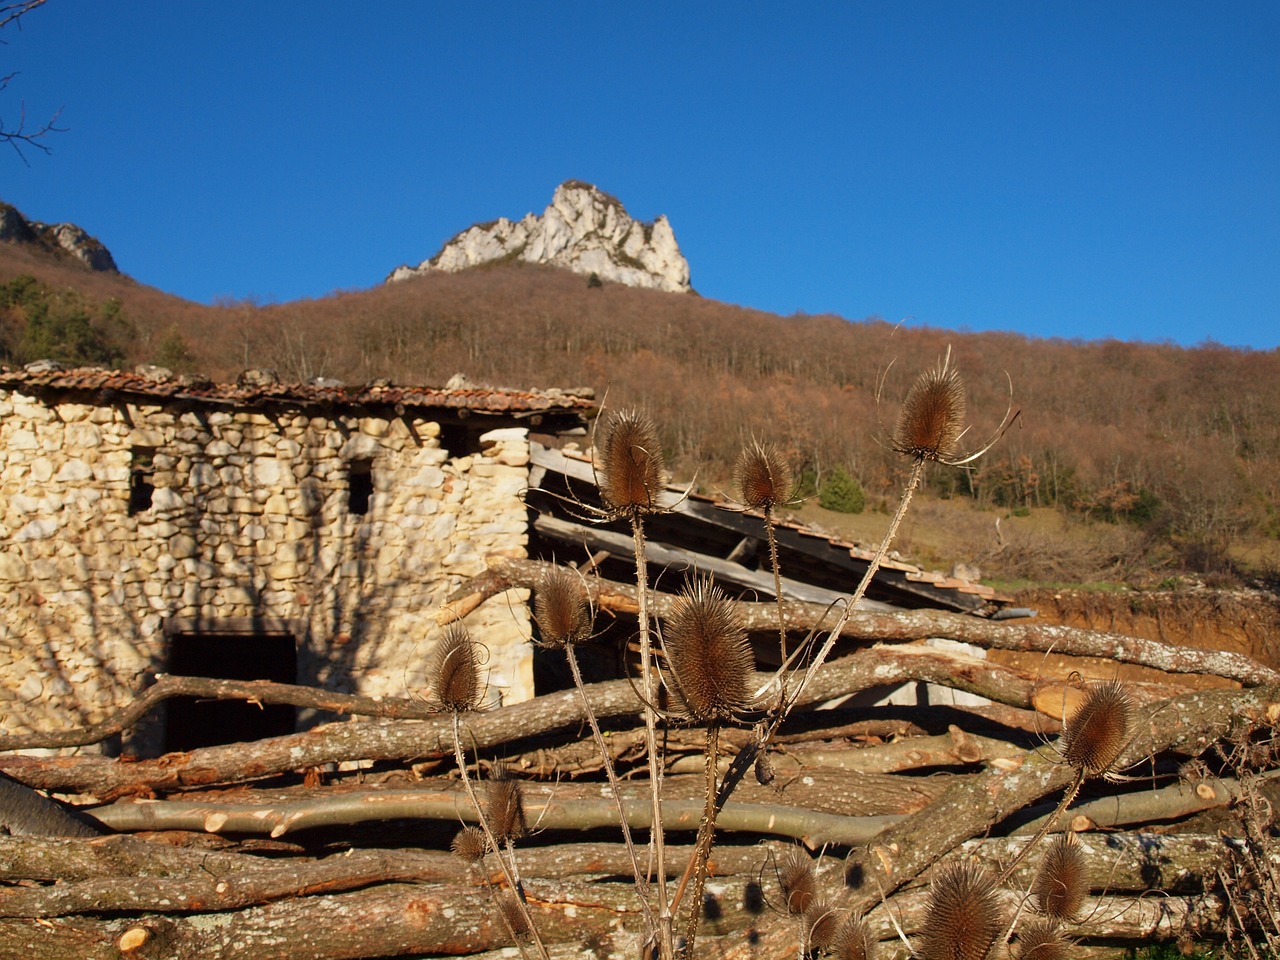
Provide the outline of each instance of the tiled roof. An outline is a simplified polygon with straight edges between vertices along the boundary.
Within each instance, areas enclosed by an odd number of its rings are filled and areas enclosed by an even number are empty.
[[[454,409],[462,411],[519,415],[545,412],[586,414],[595,409],[595,399],[560,390],[520,391],[470,384],[442,387],[404,386],[382,381],[353,387],[326,380],[318,383],[255,382],[253,378],[243,378],[239,384],[216,383],[200,377],[166,375],[167,371],[144,374],[88,368],[64,369],[0,369],[0,387],[25,391],[68,391],[89,394],[94,401],[104,403],[116,398],[135,398],[145,401],[191,401],[217,405],[253,406],[265,404],[283,404],[303,406],[332,406]]]

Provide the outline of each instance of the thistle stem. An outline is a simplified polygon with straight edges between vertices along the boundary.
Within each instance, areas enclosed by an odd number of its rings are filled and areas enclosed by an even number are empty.
[[[1002,885],[1012,874],[1015,869],[1034,847],[1038,845],[1057,823],[1065,810],[1074,800],[1078,794],[1085,778],[1085,771],[1079,770],[1060,802],[1039,830],[1003,870],[996,881],[996,886]]]
[[[916,457],[896,511],[881,543],[839,618],[813,662],[807,670],[796,694],[797,698],[809,680],[825,662],[853,611],[864,595],[872,579],[879,568],[895,537],[923,474],[924,460]]]
[[[654,669],[649,607],[649,590],[643,521],[639,511],[632,511],[631,518],[638,601],[638,625],[640,645],[642,686],[646,704],[644,711],[652,809],[651,849],[654,860],[654,881],[656,888],[659,929],[657,933],[658,960],[669,960],[672,954],[671,919],[666,885],[665,842],[661,804],[663,765],[658,751],[656,711],[652,705],[658,702],[658,685]]]
[[[788,654],[787,649],[786,626],[783,608],[780,567],[772,506],[766,506],[765,511],[765,527],[769,549],[770,566],[772,571],[775,589],[775,600],[779,616],[780,663],[786,663]]]
[[[616,807],[619,813],[619,820],[627,851],[631,860],[635,882],[642,907],[647,916],[652,919],[649,901],[649,892],[633,841],[614,766],[594,712],[587,696],[575,650],[572,644],[566,644],[565,651],[567,660],[598,750],[600,754]]]
[[[693,853],[673,899],[672,911],[676,911],[691,877],[693,881],[686,925],[685,940],[682,950],[683,956],[692,957],[694,944],[700,920],[708,865],[714,834],[718,807],[716,801],[716,780],[720,723],[713,720],[707,728],[704,771],[705,785],[705,807]]]
[[[541,960],[551,960],[534,923],[523,894],[523,890],[516,872],[503,854],[503,848],[498,843],[491,829],[468,773],[467,764],[460,737],[460,714],[458,710],[452,710],[452,727],[455,757],[465,791],[476,812],[477,820],[485,835],[488,845],[495,853],[516,905],[530,931]],[[508,845],[507,853],[515,859]]]

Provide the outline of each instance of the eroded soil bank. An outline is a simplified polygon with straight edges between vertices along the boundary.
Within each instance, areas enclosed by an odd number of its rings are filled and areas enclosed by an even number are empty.
[[[1280,666],[1280,597],[1265,591],[1191,589],[1171,591],[1093,591],[1034,589],[1017,593],[1017,604],[1036,610],[1040,621],[1158,640],[1182,646],[1237,651],[1274,667]],[[1052,677],[1062,677],[1076,669],[1090,677],[1158,680],[1157,673],[1136,667],[1119,668],[1107,661],[1078,659],[1038,654],[1007,654],[992,650],[992,658]],[[1203,685],[1220,686],[1226,682],[1215,678]]]

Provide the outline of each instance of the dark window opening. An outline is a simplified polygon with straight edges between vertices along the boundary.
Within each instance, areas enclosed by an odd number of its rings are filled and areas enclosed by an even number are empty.
[[[155,489],[152,479],[154,470],[153,461],[155,450],[151,448],[134,447],[132,451],[132,460],[131,464],[128,515],[133,516],[151,509]]]
[[[294,636],[290,634],[175,634],[170,637],[168,672],[177,675],[239,680],[269,680],[282,683],[295,683],[297,679],[297,661]],[[187,696],[166,701],[165,751],[186,751],[206,746],[249,741],[290,734],[295,731],[296,709],[290,705],[262,704],[236,700],[205,700]]]
[[[351,462],[349,467],[348,494],[348,509],[351,514],[363,516],[368,514],[373,490],[372,460],[356,460]]]
[[[473,428],[466,423],[457,421],[451,422],[441,420],[438,441],[441,448],[446,451],[450,458],[458,458],[478,454],[483,450],[479,438],[487,427]]]

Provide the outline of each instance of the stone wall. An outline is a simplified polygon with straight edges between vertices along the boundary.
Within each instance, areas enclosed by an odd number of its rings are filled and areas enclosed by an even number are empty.
[[[54,402],[0,390],[0,731],[52,730],[101,721],[166,668],[168,638],[177,624],[287,624],[298,643],[298,682],[371,695],[423,695],[423,663],[439,631],[435,613],[449,592],[483,569],[486,553],[525,556],[528,523],[520,495],[528,480],[528,440],[523,428],[497,429],[481,436],[481,452],[453,458],[440,444],[441,425],[428,414],[385,419],[357,411],[320,416],[296,410]],[[509,703],[533,696],[526,594],[493,597],[466,619],[474,635],[488,647],[490,688]],[[352,512],[352,465],[368,464],[367,512]],[[132,751],[155,752],[158,733],[151,730],[125,743]]]

